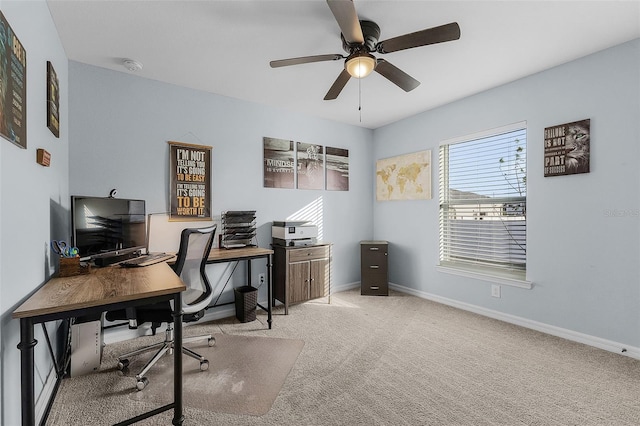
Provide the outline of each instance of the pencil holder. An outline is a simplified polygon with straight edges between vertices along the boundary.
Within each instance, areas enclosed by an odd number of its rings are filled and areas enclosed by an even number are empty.
[[[80,257],[75,257],[71,258],[61,257],[60,262],[59,277],[66,277],[78,275],[86,274],[90,272],[90,265],[82,265],[80,262]]]

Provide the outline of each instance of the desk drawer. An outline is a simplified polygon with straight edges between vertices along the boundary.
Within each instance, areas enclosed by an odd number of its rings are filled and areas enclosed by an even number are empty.
[[[297,262],[309,260],[328,258],[329,256],[329,249],[325,246],[320,247],[308,247],[296,249],[291,249],[289,252],[289,262]]]
[[[361,265],[386,265],[388,261],[388,244],[361,244]]]
[[[361,285],[361,295],[381,295],[388,296],[388,279],[386,274],[373,274],[362,278]]]
[[[388,279],[388,274],[386,270],[382,271],[373,269],[375,270],[361,270],[361,281],[368,282],[373,280],[377,282],[386,282]]]
[[[388,243],[380,242],[374,242],[370,243],[361,243],[361,249],[364,256],[364,253],[373,253],[371,254],[380,253],[386,253],[388,250]]]
[[[385,260],[379,263],[367,262],[363,261],[361,264],[361,275],[374,274],[378,273],[379,274],[388,274],[388,266]]]

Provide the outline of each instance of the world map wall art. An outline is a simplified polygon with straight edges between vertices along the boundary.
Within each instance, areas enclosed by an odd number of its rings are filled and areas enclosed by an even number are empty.
[[[413,153],[385,159],[381,159],[376,162],[376,201],[431,199],[431,150],[426,150]]]

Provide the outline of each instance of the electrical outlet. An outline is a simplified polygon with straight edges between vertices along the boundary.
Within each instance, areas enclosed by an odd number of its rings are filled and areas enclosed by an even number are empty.
[[[492,284],[491,287],[491,296],[496,298],[500,298],[501,296],[501,287],[500,285]]]
[[[265,275],[266,274],[262,273],[258,275],[259,279],[259,283],[260,285],[264,284],[265,280]]]

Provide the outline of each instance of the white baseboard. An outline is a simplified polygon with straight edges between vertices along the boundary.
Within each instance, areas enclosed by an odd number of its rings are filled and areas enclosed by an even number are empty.
[[[640,348],[627,345],[609,340],[540,322],[497,311],[455,300],[405,287],[400,285],[390,283],[389,287],[395,290],[429,300],[499,320],[531,329],[562,338],[633,358],[640,359]]]
[[[331,285],[331,292],[332,294],[357,288],[361,286],[361,284],[358,280],[358,282],[343,284],[335,286]]]

